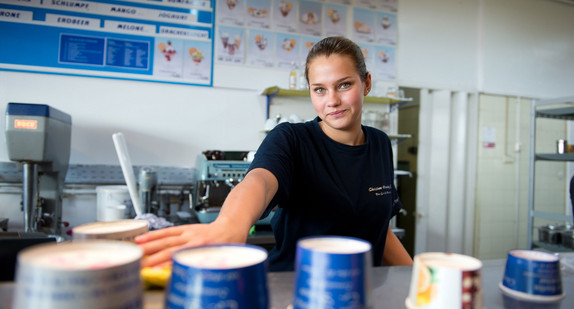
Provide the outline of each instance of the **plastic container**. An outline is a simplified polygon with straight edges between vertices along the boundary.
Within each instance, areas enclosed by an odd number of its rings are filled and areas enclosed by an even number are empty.
[[[84,240],[103,239],[133,242],[134,238],[139,235],[146,233],[149,230],[148,221],[142,220],[125,219],[123,220],[89,223],[77,226],[72,229],[73,237],[74,240]]]
[[[109,207],[117,209],[120,205],[124,205],[131,210],[132,204],[128,188],[127,186],[118,185],[116,186],[100,186],[96,187],[97,199],[97,221],[111,221],[118,220],[117,212],[107,211],[106,208]]]
[[[329,236],[318,236],[299,239],[297,243],[295,266],[295,287],[293,305],[293,309],[314,308],[371,308],[372,304],[371,293],[371,244],[363,240],[349,237]]]
[[[139,246],[131,243],[115,241],[92,241],[86,242],[66,242],[59,244],[44,244],[30,247],[20,252],[17,259],[18,264],[13,308],[26,309],[38,308],[55,309],[73,309],[77,308],[88,309],[113,308],[143,308],[143,293],[140,276],[140,263],[143,252]]]
[[[267,251],[260,247],[244,244],[225,244],[204,246],[183,249],[174,253],[172,257],[173,261],[172,273],[166,289],[165,308],[170,309],[197,308],[236,308],[265,309],[270,308],[267,281]]]
[[[520,300],[532,302],[557,302],[563,299],[565,295],[562,285],[559,257],[551,253],[539,251],[527,250],[509,250],[503,278],[499,285],[504,295]]]

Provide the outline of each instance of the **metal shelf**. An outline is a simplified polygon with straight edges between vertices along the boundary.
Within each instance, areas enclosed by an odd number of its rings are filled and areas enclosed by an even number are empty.
[[[535,153],[536,145],[536,126],[537,118],[543,118],[554,119],[564,121],[574,120],[574,96],[544,100],[533,100],[531,104],[530,148],[530,156],[529,169],[530,173],[529,182],[528,213],[528,228],[527,242],[530,250],[533,247],[540,247],[549,250],[557,250],[557,248],[551,247],[541,243],[536,243],[533,241],[534,223],[534,218],[540,218],[549,220],[566,222],[572,219],[565,214],[557,214],[534,210],[535,182],[535,164],[537,160],[544,161],[554,161],[559,162],[574,161],[574,153],[566,153],[562,154],[554,153]]]
[[[574,161],[574,153],[566,153],[562,154],[552,153],[546,153],[544,154],[535,154],[535,160],[557,161]]]
[[[534,241],[536,242],[533,242],[533,247],[542,249],[546,251],[554,253],[561,252],[574,252],[574,249],[566,247],[562,245],[558,244],[552,244],[538,241]]]
[[[269,117],[269,109],[272,101],[276,96],[287,97],[310,97],[309,90],[295,90],[280,88],[277,86],[272,86],[265,89],[261,92],[261,95],[265,95],[267,97],[266,108],[266,119],[270,118]],[[364,102],[376,103],[383,104],[398,104],[410,101],[412,101],[412,98],[405,98],[385,97],[365,96]]]
[[[566,107],[551,109],[538,110],[536,113],[536,117],[543,118],[559,119],[566,120],[574,120],[574,106],[570,107]]]

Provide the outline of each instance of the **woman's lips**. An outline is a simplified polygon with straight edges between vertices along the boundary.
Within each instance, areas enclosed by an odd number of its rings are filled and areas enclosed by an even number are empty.
[[[341,111],[336,111],[329,113],[328,112],[328,116],[334,117],[336,118],[342,116],[345,112],[345,110],[339,110]]]

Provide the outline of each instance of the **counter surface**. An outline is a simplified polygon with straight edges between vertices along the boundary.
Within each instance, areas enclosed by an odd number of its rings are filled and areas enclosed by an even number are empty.
[[[517,308],[532,309],[559,309],[574,308],[574,268],[563,268],[562,273],[563,286],[566,296],[560,303],[529,303],[520,301],[504,296],[498,286],[502,279],[505,267],[506,259],[483,261],[482,278],[485,309],[513,309]],[[373,308],[406,308],[404,300],[408,297],[412,266],[395,266],[393,267],[379,267],[373,268],[372,276],[373,290]],[[268,274],[271,303],[271,309],[285,309],[292,303],[294,272],[278,272]],[[159,309],[163,308],[164,291],[148,291],[145,296],[145,309]]]
[[[483,261],[482,278],[484,297],[484,309],[512,309],[516,308],[527,309],[559,309],[574,308],[574,267],[569,266],[562,268],[562,276],[563,286],[566,296],[561,302],[543,304],[521,302],[507,297],[502,294],[498,286],[502,278],[506,259]],[[373,268],[372,275],[374,308],[405,308],[405,300],[408,295],[412,268],[411,266],[396,266],[392,267],[379,267]],[[277,272],[268,274],[271,303],[271,309],[285,309],[291,304],[293,295],[294,272]],[[145,292],[144,301],[144,309],[164,309],[164,290],[153,290]],[[9,309],[11,305],[14,283],[2,283],[0,287],[0,309]],[[567,257],[571,263],[574,259],[574,254]]]

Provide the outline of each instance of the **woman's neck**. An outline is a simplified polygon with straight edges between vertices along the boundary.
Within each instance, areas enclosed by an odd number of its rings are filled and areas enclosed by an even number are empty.
[[[320,121],[319,125],[322,130],[328,137],[337,142],[343,144],[353,146],[361,145],[365,143],[365,135],[360,124],[348,130],[344,130],[334,129],[328,126],[324,122]]]

